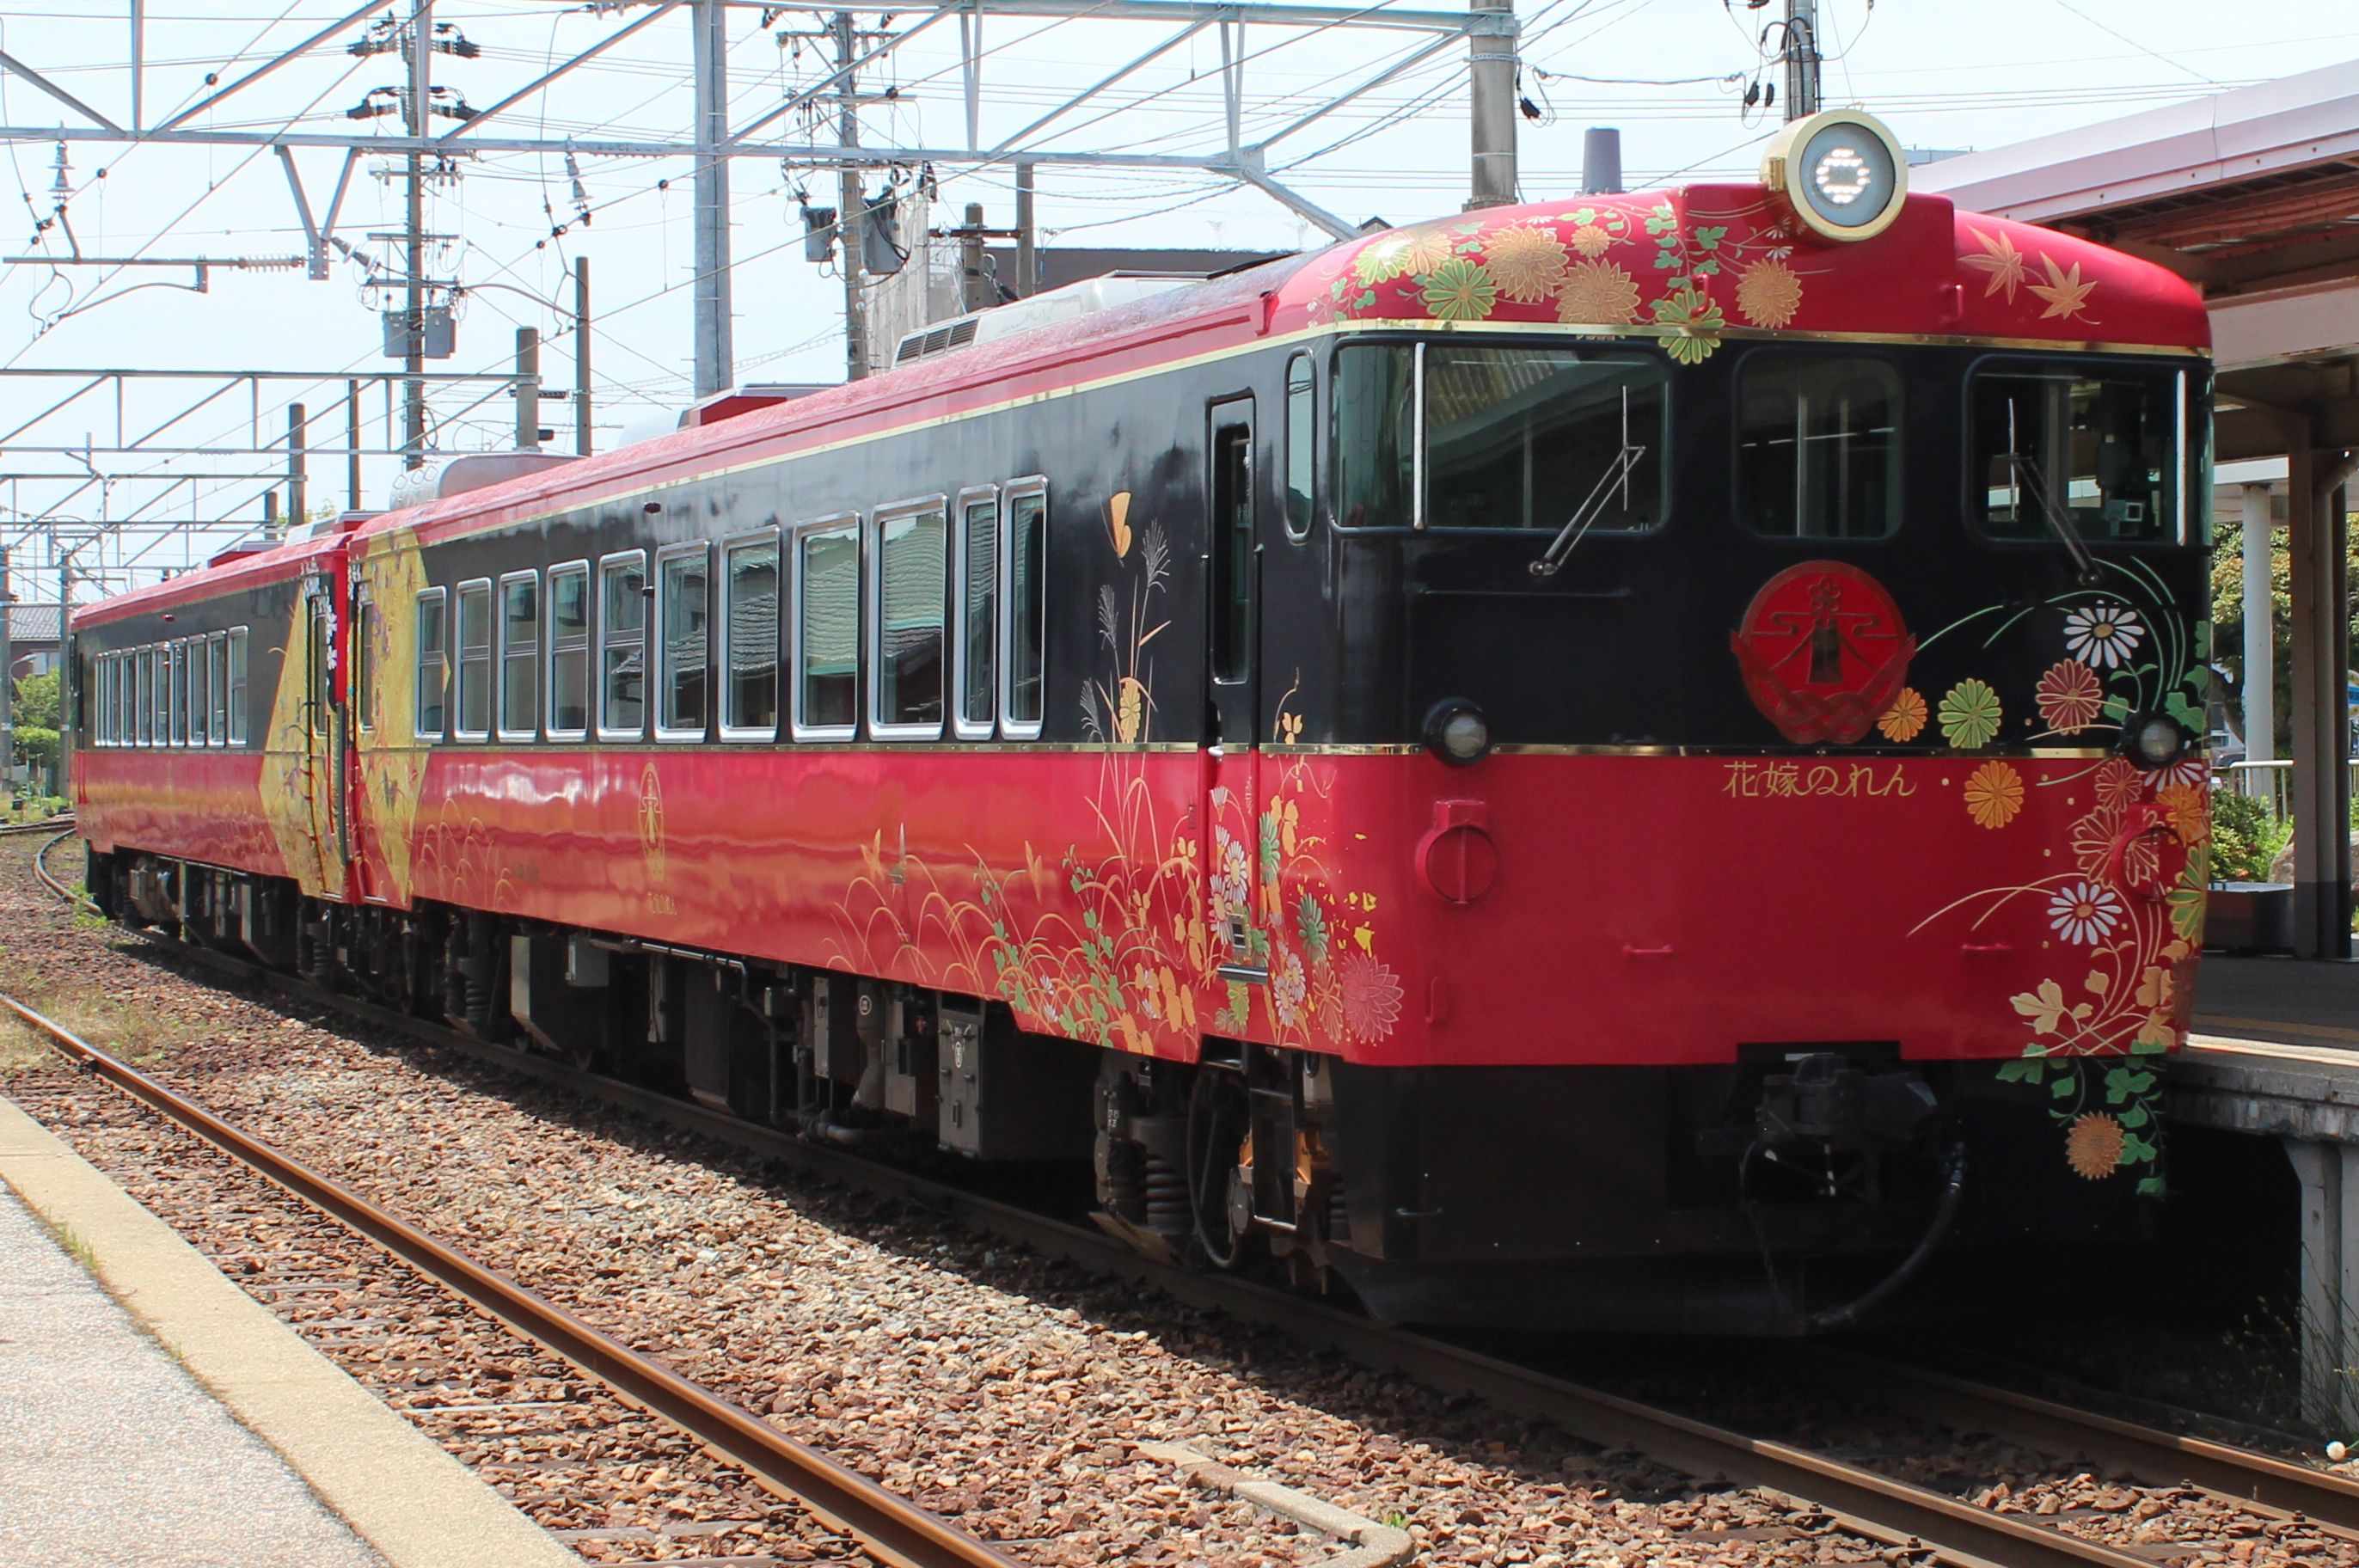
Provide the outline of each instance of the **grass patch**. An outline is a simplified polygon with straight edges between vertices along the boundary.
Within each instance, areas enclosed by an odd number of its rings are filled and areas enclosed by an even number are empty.
[[[96,1276],[97,1263],[94,1249],[68,1223],[53,1221],[46,1215],[36,1213],[35,1216],[43,1228],[59,1246],[76,1260],[84,1270]]]

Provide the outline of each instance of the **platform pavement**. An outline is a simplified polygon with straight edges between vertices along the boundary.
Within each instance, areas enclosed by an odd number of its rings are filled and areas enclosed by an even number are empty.
[[[163,1224],[5,1098],[0,1100],[0,1568],[580,1568],[581,1559],[309,1345]]]

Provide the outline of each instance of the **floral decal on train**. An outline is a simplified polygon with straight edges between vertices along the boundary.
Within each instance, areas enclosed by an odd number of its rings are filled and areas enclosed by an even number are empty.
[[[1660,198],[1596,199],[1550,213],[1517,208],[1508,216],[1476,214],[1392,231],[1313,263],[1311,320],[1427,320],[1447,323],[1512,320],[1651,330],[1676,364],[1699,365],[1717,349],[1730,322],[1764,328],[1788,327],[1803,309],[1807,274],[1794,265],[1797,236],[1781,212],[1766,198],[1723,211],[1683,210]]]
[[[2033,796],[2051,794],[2067,809],[2038,813],[2042,824],[2062,823],[2051,876],[1975,891],[1929,916],[1916,930],[1962,920],[1970,933],[1984,932],[2003,911],[2035,926],[2053,973],[2008,1002],[2026,1037],[2021,1059],[2002,1064],[1998,1077],[2042,1094],[2071,1171],[2092,1181],[2129,1174],[2146,1194],[2161,1193],[2161,1083],[2155,1061],[2182,1040],[2192,1004],[2189,981],[2201,939],[2210,836],[2207,762],[2195,752],[2169,767],[2146,771],[2117,755],[2068,760],[1990,758],[1960,776],[1960,805],[1971,822],[1995,833],[2010,831]],[[1938,711],[1943,742],[1969,753],[1995,743],[2010,709],[2023,715],[2023,744],[2108,744],[2134,714],[2162,713],[2200,735],[2210,626],[2179,615],[2164,584],[2139,566],[2107,565],[2125,580],[2104,590],[2077,590],[2032,607],[1995,604],[1927,637],[1928,648],[1951,634],[1984,629],[1991,647],[2006,633],[2048,637],[2060,653],[2017,703],[1983,680],[1964,679],[1941,699]],[[1887,739],[1905,739],[1923,727],[1921,699],[1905,691],[1879,721]]]
[[[1375,895],[1339,887],[1329,871],[1329,788],[1304,757],[1271,758],[1277,774],[1258,811],[1241,789],[1218,786],[1208,791],[1209,816],[1170,807],[1149,783],[1158,711],[1151,646],[1165,629],[1171,554],[1159,522],[1135,523],[1126,492],[1109,501],[1105,531],[1119,570],[1093,600],[1104,664],[1079,695],[1082,732],[1102,746],[1091,809],[1101,834],[1049,855],[1027,844],[1023,864],[934,866],[875,835],[835,909],[834,960],[860,973],[886,974],[1006,1001],[1025,1028],[1136,1052],[1192,1058],[1203,1032],[1269,1039],[1278,1043],[1372,1044],[1389,1037],[1404,1011],[1400,977],[1375,954]],[[1267,972],[1263,984],[1223,978],[1218,966],[1228,960]],[[1278,736],[1299,735],[1302,719],[1280,707]],[[1232,924],[1241,931],[1242,951],[1230,950]]]

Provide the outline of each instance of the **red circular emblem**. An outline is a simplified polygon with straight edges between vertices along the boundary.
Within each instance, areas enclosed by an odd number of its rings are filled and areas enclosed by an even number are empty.
[[[1798,564],[1776,574],[1756,593],[1732,642],[1748,691],[1756,706],[1788,740],[1799,744],[1856,744],[1901,691],[1916,646],[1890,593],[1869,574],[1845,562],[1821,561]]]

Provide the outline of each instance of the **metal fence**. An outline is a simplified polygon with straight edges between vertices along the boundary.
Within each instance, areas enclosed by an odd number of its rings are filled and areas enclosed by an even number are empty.
[[[2267,800],[2274,815],[2281,822],[2291,814],[2291,772],[2293,765],[2289,758],[2263,761],[2243,761],[2228,765],[2222,772],[2226,788],[2241,795]],[[2350,771],[2350,786],[2354,795],[2359,795],[2359,758],[2345,763]]]

